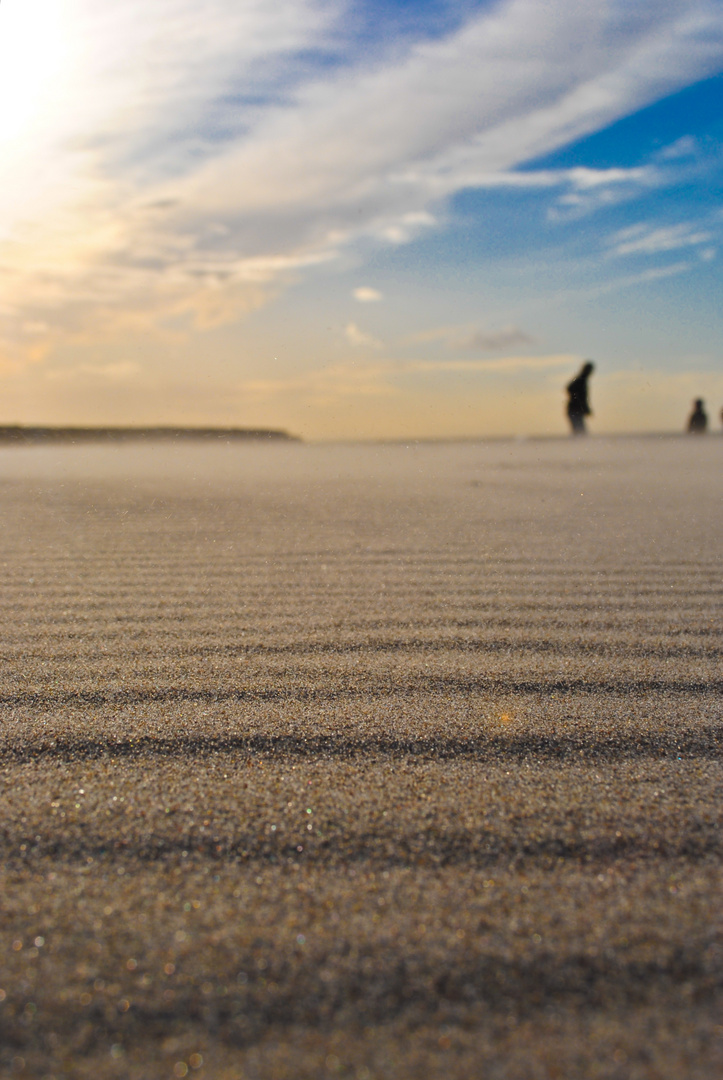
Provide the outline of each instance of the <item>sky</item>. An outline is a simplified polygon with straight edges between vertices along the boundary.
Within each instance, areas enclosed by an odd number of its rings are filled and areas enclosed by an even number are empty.
[[[723,403],[721,240],[723,236],[723,0],[301,0],[124,0],[0,0],[0,424],[187,424],[284,428],[309,440],[449,438],[564,433],[564,387],[587,358],[594,359],[591,430],[600,433],[683,430],[693,397],[704,397],[715,431]]]

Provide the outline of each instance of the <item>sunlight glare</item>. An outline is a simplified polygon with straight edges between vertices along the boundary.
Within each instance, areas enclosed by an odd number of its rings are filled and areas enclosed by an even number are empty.
[[[9,142],[31,138],[35,127],[48,125],[49,114],[55,113],[64,95],[60,94],[69,56],[68,25],[68,5],[65,0],[36,0],[31,4],[21,0],[4,0],[0,9],[0,145],[5,156]]]

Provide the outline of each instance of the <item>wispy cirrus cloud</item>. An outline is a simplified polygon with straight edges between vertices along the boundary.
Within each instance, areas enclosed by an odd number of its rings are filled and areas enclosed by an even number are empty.
[[[615,255],[649,255],[709,245],[716,235],[709,229],[687,223],[665,226],[652,226],[648,224],[640,223],[618,231],[609,241],[610,247]]]

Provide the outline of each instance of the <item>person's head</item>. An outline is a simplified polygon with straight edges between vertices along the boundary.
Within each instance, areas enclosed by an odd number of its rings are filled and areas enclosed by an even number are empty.
[[[704,399],[695,399],[694,403],[694,407],[696,411],[702,411],[704,406]]]
[[[592,361],[586,361],[582,368],[581,373],[583,376],[587,376],[591,375],[594,370],[594,365]]]

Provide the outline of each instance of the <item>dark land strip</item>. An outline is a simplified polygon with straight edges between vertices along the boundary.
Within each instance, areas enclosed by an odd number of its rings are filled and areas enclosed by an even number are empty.
[[[278,429],[211,428],[159,426],[143,427],[95,427],[87,426],[79,427],[4,425],[0,427],[0,444],[84,444],[90,442],[124,442],[136,440],[154,441],[203,440],[266,440],[299,441],[298,437]]]

